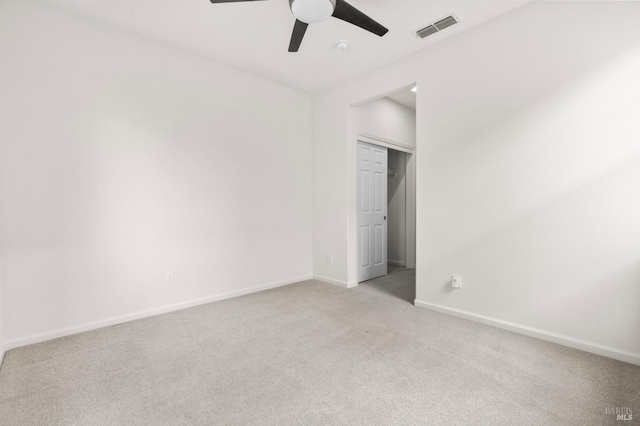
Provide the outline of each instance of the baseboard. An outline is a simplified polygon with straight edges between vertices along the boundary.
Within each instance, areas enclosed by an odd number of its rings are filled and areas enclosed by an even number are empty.
[[[406,265],[406,262],[403,261],[393,260],[388,259],[387,262],[388,265],[403,267],[407,266]]]
[[[323,282],[335,285],[346,288],[351,288],[355,287],[359,284],[357,283],[350,283],[338,280],[333,279],[326,277],[318,275],[314,275],[313,279]]]
[[[485,316],[426,302],[417,299],[413,302],[415,306],[469,320],[502,329],[562,345],[599,355],[633,364],[640,365],[640,354],[629,352],[587,341],[582,340],[559,334]]]
[[[62,337],[102,328],[135,320],[154,316],[201,305],[245,295],[313,279],[313,277],[309,275],[281,281],[273,282],[237,291],[229,292],[207,297],[179,303],[159,308],[155,308],[121,316],[76,326],[39,334],[23,338],[11,340],[5,342],[5,350],[13,349]]]

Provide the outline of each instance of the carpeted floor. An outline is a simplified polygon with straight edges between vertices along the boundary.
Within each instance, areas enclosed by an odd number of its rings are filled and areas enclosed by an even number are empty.
[[[0,373],[0,425],[391,425],[574,425],[639,424],[640,415],[640,367],[414,307],[413,271],[395,267],[390,276],[367,282],[350,291],[314,280],[8,351]],[[631,407],[634,420],[617,422],[615,415],[606,413],[608,407]]]

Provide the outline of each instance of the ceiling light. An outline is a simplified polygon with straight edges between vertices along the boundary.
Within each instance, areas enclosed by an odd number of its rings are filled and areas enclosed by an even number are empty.
[[[291,10],[296,19],[305,23],[310,24],[322,22],[332,16],[335,8],[336,0],[289,0]]]
[[[344,40],[340,40],[335,43],[335,47],[339,50],[344,51],[348,49],[350,45],[349,45],[348,41]]]
[[[410,90],[414,93],[418,92],[417,91],[417,86],[415,86]]]

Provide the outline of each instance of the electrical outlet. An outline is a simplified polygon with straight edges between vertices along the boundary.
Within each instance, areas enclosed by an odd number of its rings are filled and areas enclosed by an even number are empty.
[[[330,254],[328,254],[327,257],[327,263],[332,264],[333,262],[333,256]]]
[[[166,284],[170,285],[175,283],[175,276],[173,272],[168,272],[166,276]]]
[[[462,279],[460,275],[453,275],[451,279],[451,284],[452,288],[456,289],[460,289],[462,285]]]

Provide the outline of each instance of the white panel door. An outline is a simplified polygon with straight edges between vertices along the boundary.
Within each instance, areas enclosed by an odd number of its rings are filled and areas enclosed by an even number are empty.
[[[380,147],[362,142],[358,142],[358,227],[359,237],[358,252],[359,264],[358,283],[387,274],[387,181],[388,153],[387,148]]]

